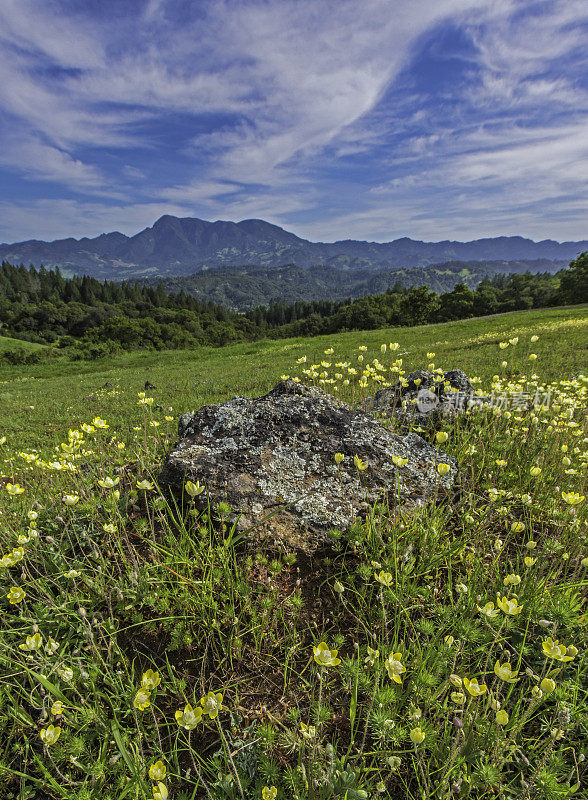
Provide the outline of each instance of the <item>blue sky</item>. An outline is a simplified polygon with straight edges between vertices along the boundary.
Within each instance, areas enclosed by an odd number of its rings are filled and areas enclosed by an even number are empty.
[[[358,239],[386,241],[403,236],[433,240],[520,234],[536,239],[588,239],[588,2],[582,0],[154,0],[1,0],[0,19],[0,241],[91,235],[113,230],[134,234],[164,213],[213,219],[263,218],[313,240]]]

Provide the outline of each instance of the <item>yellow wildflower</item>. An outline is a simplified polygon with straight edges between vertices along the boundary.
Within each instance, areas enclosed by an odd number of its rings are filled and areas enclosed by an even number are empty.
[[[161,781],[165,779],[166,775],[166,766],[160,759],[150,766],[149,771],[149,778],[154,781]]]
[[[167,788],[163,782],[158,781],[156,786],[153,787],[153,796],[152,800],[167,800],[168,796],[168,792]]]
[[[393,582],[393,577],[391,573],[390,573],[383,570],[378,573],[374,573],[375,579],[383,585],[389,587]]]
[[[425,738],[425,734],[420,727],[416,727],[410,731],[410,738],[415,746],[421,744]]]
[[[545,655],[548,657],[561,662],[567,662],[572,660],[577,653],[577,649],[573,646],[567,647],[559,642],[558,640],[553,641],[552,637],[548,637],[542,644],[542,648]]]
[[[133,706],[138,709],[142,711],[150,706],[150,698],[151,692],[141,687],[136,693],[133,702]]]
[[[511,616],[515,616],[519,614],[523,609],[523,605],[519,606],[518,601],[516,597],[511,599],[503,597],[497,596],[497,603],[501,610],[506,614]]]
[[[506,662],[502,664],[497,660],[494,666],[494,673],[502,680],[508,683],[515,683],[517,680],[518,670],[512,670],[510,662]]]
[[[331,650],[324,641],[317,646],[313,646],[313,653],[315,662],[322,667],[336,666],[342,662],[337,656],[338,650],[335,649]]]
[[[189,480],[185,482],[185,490],[189,496],[193,498],[203,493],[205,488],[204,486],[200,485],[199,481],[193,482]]]
[[[562,492],[562,497],[564,501],[568,504],[572,506],[584,501],[585,496],[579,494],[575,492]]]
[[[216,719],[219,713],[223,708],[222,704],[223,696],[221,693],[214,693],[213,691],[209,691],[200,701],[203,708],[203,714],[207,714],[212,719]]]
[[[146,690],[151,691],[157,687],[161,683],[161,678],[158,672],[148,669],[143,675],[141,681],[141,687]]]
[[[385,665],[389,678],[400,685],[403,681],[399,676],[406,672],[406,668],[402,663],[402,653],[391,653],[385,661]]]
[[[54,744],[59,739],[61,732],[60,726],[49,725],[48,727],[40,731],[40,737],[44,745],[48,747]]]
[[[42,647],[43,643],[41,634],[37,632],[33,634],[26,637],[26,642],[19,644],[19,648],[26,651],[34,651],[38,650]]]
[[[27,593],[21,588],[12,586],[11,588],[6,596],[11,604],[15,604],[19,603],[23,600]]]
[[[197,725],[202,720],[203,712],[202,708],[198,707],[195,710],[189,703],[185,707],[183,712],[178,709],[175,713],[175,718],[179,725],[185,729],[190,730],[194,729]]]
[[[486,684],[480,684],[476,678],[468,679],[466,676],[463,680],[464,685],[469,694],[474,697],[478,697],[488,690]]]

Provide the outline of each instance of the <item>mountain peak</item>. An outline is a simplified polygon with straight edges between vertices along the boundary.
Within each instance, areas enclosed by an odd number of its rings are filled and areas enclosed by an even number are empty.
[[[150,227],[130,237],[115,231],[80,240],[69,238],[51,242],[32,241],[0,245],[0,258],[11,262],[61,267],[77,273],[110,279],[139,279],[143,277],[193,274],[204,268],[256,267],[269,268],[292,264],[304,268],[325,266],[341,270],[375,270],[419,267],[449,261],[507,261],[547,259],[562,267],[588,247],[588,241],[559,243],[548,239],[538,243],[520,236],[505,236],[467,241],[422,242],[405,237],[382,243],[347,239],[335,242],[311,242],[275,224],[256,218],[236,222],[219,220],[212,222],[193,217],[180,217],[164,214]]]

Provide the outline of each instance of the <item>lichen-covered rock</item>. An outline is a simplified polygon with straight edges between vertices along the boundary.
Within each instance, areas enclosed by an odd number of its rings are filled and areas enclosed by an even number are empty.
[[[364,403],[364,410],[384,416],[393,417],[401,424],[434,427],[476,405],[480,405],[488,399],[476,394],[471,381],[462,370],[454,369],[446,372],[440,377],[427,370],[417,370],[405,376],[404,381],[379,391]]]
[[[391,432],[372,416],[352,408],[321,391],[287,379],[260,398],[235,397],[224,404],[203,407],[195,413],[182,415],[179,427],[180,441],[169,454],[158,481],[180,492],[186,480],[203,483],[212,502],[226,501],[239,517],[238,527],[255,540],[281,540],[284,544],[310,552],[326,540],[328,531],[334,528],[344,530],[373,503],[386,500],[391,507],[413,507],[450,490],[457,472],[456,461],[430,445],[415,434],[400,436]],[[438,462],[450,463],[451,470],[441,477],[435,468]],[[354,463],[356,454],[367,464],[366,470],[358,470]],[[393,464],[393,457],[408,458],[406,466],[398,467]],[[204,493],[195,499],[202,507],[208,502]],[[336,452],[346,457],[338,466],[334,459]]]

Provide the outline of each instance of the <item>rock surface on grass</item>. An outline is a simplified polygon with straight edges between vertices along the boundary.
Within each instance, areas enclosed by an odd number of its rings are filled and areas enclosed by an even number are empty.
[[[404,383],[399,382],[392,386],[382,389],[364,403],[364,410],[384,416],[394,417],[399,423],[435,427],[476,405],[480,405],[488,399],[476,394],[470,379],[462,370],[454,369],[446,372],[441,376],[426,370],[417,370],[405,376]]]
[[[205,486],[212,503],[226,501],[240,517],[238,526],[256,540],[280,540],[287,546],[311,552],[327,540],[330,529],[345,530],[377,501],[389,502],[390,507],[414,507],[445,493],[452,487],[457,471],[456,461],[433,447],[416,434],[396,435],[370,415],[351,407],[320,390],[289,380],[279,383],[269,394],[258,398],[235,397],[225,403],[203,407],[195,413],[182,415],[179,426],[179,442],[168,455],[159,479],[160,483],[180,492],[186,480],[198,481]],[[438,462],[450,463],[451,470],[441,477],[435,468]],[[354,463],[355,454],[367,464],[366,470],[358,470]],[[404,467],[394,466],[393,456],[409,459]],[[207,506],[205,493],[195,499],[200,508]],[[334,461],[336,452],[346,456],[339,466]]]

